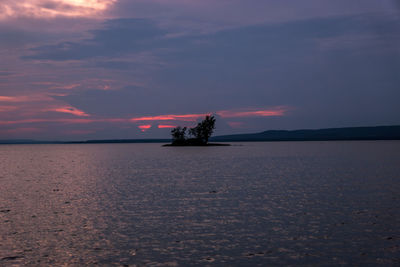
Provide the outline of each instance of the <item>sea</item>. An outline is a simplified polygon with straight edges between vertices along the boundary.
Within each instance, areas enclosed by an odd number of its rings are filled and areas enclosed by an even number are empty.
[[[330,141],[326,142],[243,142],[221,147],[164,147],[160,144],[64,144],[0,145],[0,266],[341,266],[400,266],[400,141]]]

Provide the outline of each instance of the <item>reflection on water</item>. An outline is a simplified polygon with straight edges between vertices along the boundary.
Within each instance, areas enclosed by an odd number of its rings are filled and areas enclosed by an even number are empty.
[[[158,144],[45,145],[24,145],[0,146],[0,265],[96,265],[149,265],[153,266],[222,265],[336,265],[340,264],[397,265],[400,261],[400,142],[383,141],[379,142],[311,142],[245,143],[241,146],[221,147],[162,147]]]

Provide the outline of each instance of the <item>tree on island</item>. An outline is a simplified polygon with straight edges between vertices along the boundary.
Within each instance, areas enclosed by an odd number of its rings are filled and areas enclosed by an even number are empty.
[[[186,140],[186,132],[187,128],[185,127],[182,128],[179,126],[171,130],[171,134],[173,139],[173,144],[184,144]]]
[[[207,144],[209,139],[211,136],[214,130],[215,126],[215,120],[214,116],[211,116],[207,115],[203,121],[197,124],[197,126],[189,130],[190,135],[191,135],[202,144]]]
[[[172,140],[172,145],[207,145],[208,141],[212,134],[215,128],[215,120],[214,116],[207,115],[204,120],[198,123],[196,127],[189,129],[189,134],[193,138],[186,138],[186,132],[187,128],[183,126],[183,128],[179,126],[171,130]]]

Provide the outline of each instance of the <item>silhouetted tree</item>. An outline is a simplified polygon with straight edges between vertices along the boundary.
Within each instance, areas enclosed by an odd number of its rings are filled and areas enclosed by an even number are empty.
[[[172,140],[172,145],[206,145],[213,132],[215,128],[215,120],[214,116],[207,115],[204,120],[198,123],[196,127],[189,129],[189,135],[193,137],[188,139],[186,137],[186,132],[187,128],[183,126],[183,128],[179,126],[171,130]]]
[[[171,130],[172,140],[173,138],[172,143],[175,144],[184,144],[186,140],[186,132],[187,128],[185,127],[182,128],[179,126]]]
[[[215,128],[215,120],[214,116],[207,115],[203,121],[197,124],[197,126],[189,130],[189,134],[191,135],[196,139],[197,143],[203,144],[207,144],[209,139],[211,136]]]

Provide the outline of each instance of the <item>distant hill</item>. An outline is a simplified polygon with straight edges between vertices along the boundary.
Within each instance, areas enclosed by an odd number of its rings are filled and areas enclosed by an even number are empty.
[[[400,126],[378,126],[376,127],[358,127],[334,128],[311,130],[294,130],[290,131],[284,130],[273,130],[250,134],[241,134],[218,136],[211,138],[210,141],[217,142],[252,141],[322,141],[345,140],[400,140]]]

